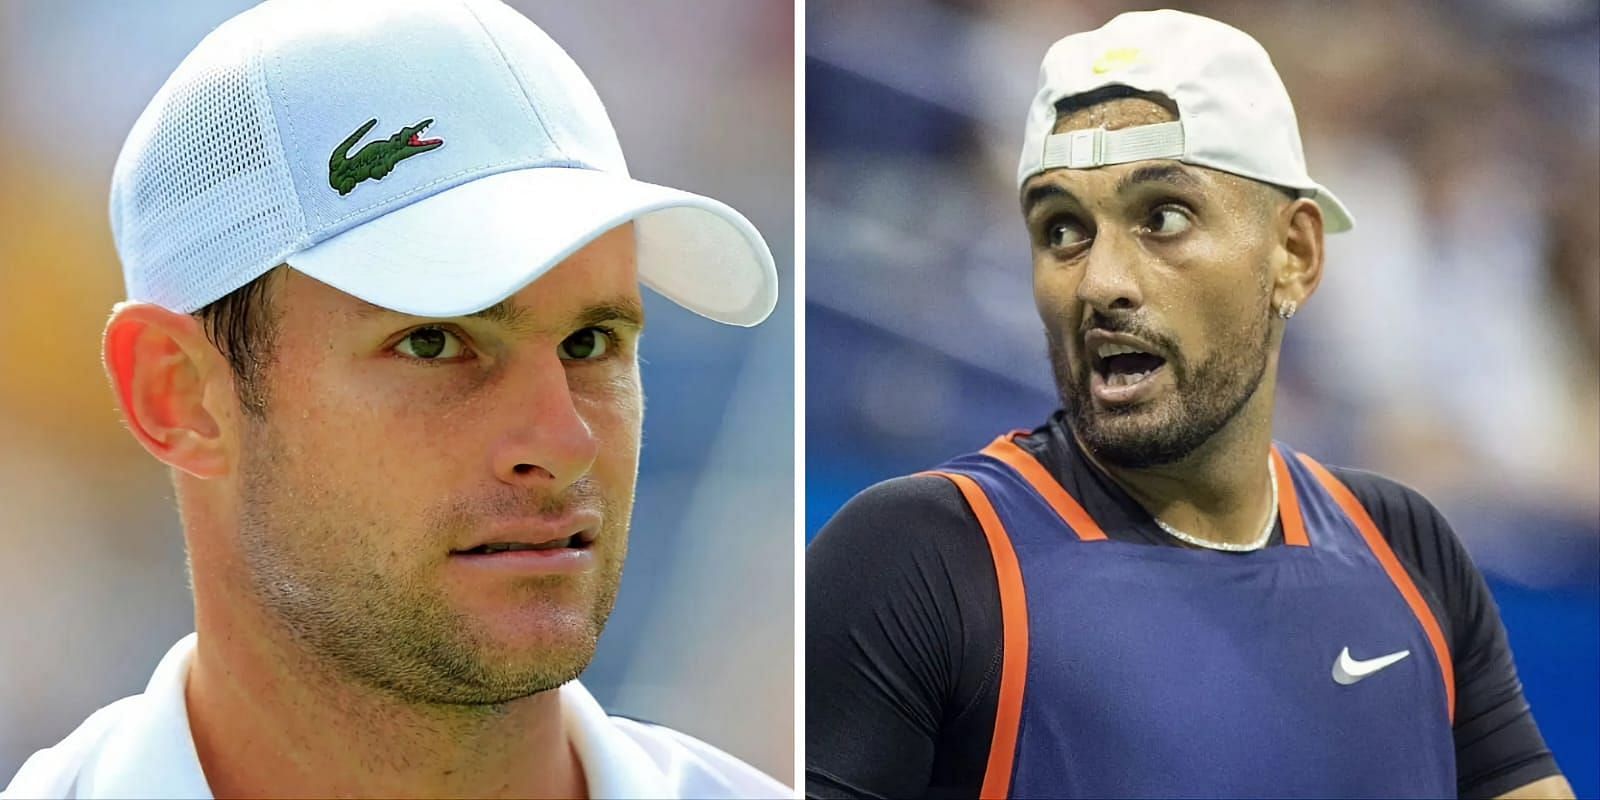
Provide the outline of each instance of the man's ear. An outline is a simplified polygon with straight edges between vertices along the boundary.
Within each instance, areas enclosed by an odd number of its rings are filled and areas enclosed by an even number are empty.
[[[1287,303],[1293,303],[1294,308],[1302,307],[1321,281],[1324,259],[1324,221],[1320,207],[1311,199],[1300,198],[1285,205],[1280,211],[1282,256],[1274,279],[1272,301],[1274,310],[1282,309]]]
[[[130,431],[145,449],[160,461],[204,480],[227,474],[230,461],[222,424],[230,417],[224,402],[235,402],[231,374],[224,358],[207,338],[198,320],[189,315],[170,311],[149,303],[119,303],[113,310],[103,336],[103,363]]]

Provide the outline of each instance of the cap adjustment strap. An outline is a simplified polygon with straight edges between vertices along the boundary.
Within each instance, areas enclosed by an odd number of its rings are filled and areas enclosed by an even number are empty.
[[[1065,168],[1082,169],[1156,158],[1177,158],[1184,154],[1184,135],[1181,120],[1110,131],[1101,128],[1085,129],[1050,135],[1045,138],[1041,169]]]

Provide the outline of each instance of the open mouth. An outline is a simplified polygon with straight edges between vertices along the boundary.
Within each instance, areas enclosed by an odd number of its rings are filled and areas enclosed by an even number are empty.
[[[1094,354],[1093,367],[1108,388],[1129,387],[1140,383],[1151,377],[1166,364],[1165,358],[1136,349],[1128,344],[1101,344]]]

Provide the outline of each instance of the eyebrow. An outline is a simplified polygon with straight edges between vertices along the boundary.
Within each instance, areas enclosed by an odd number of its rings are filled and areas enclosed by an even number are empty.
[[[600,303],[589,306],[579,313],[574,320],[577,327],[587,327],[606,322],[618,322],[636,328],[642,328],[644,324],[644,312],[641,304],[629,298]]]
[[[1119,180],[1114,191],[1119,195],[1140,183],[1163,183],[1189,189],[1201,189],[1201,182],[1194,175],[1176,164],[1168,163],[1150,165],[1137,168]]]
[[[1045,183],[1036,186],[1030,189],[1024,194],[1022,202],[1024,217],[1028,216],[1036,205],[1050,199],[1072,199],[1073,195],[1065,189],[1053,184]]]
[[[1141,183],[1162,183],[1188,189],[1197,190],[1202,188],[1201,182],[1190,172],[1175,164],[1155,164],[1137,168],[1120,179],[1114,188],[1114,194],[1123,194]],[[1033,187],[1025,192],[1022,199],[1023,213],[1025,217],[1040,203],[1053,199],[1076,199],[1071,192],[1057,185],[1045,183]]]
[[[471,319],[479,319],[513,328],[523,327],[528,320],[528,315],[525,309],[511,305],[509,300],[503,300],[486,308],[461,316]]]
[[[571,317],[571,323],[578,328],[591,326],[606,322],[617,322],[637,328],[642,328],[644,324],[644,312],[640,303],[630,298],[623,297],[586,306]],[[508,298],[478,311],[457,316],[457,318],[478,319],[513,329],[524,330],[532,328],[535,324],[532,312],[525,307],[513,305]],[[357,299],[360,304],[357,308],[357,315],[366,318],[383,315],[397,315],[401,313]]]

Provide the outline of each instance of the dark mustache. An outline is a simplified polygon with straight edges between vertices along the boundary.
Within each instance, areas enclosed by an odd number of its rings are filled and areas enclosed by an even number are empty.
[[[1136,312],[1114,310],[1108,313],[1095,310],[1085,317],[1077,332],[1078,342],[1082,342],[1083,337],[1089,330],[1097,328],[1112,333],[1124,334],[1136,337],[1154,346],[1170,357],[1176,354],[1176,348],[1171,338],[1150,326]]]

